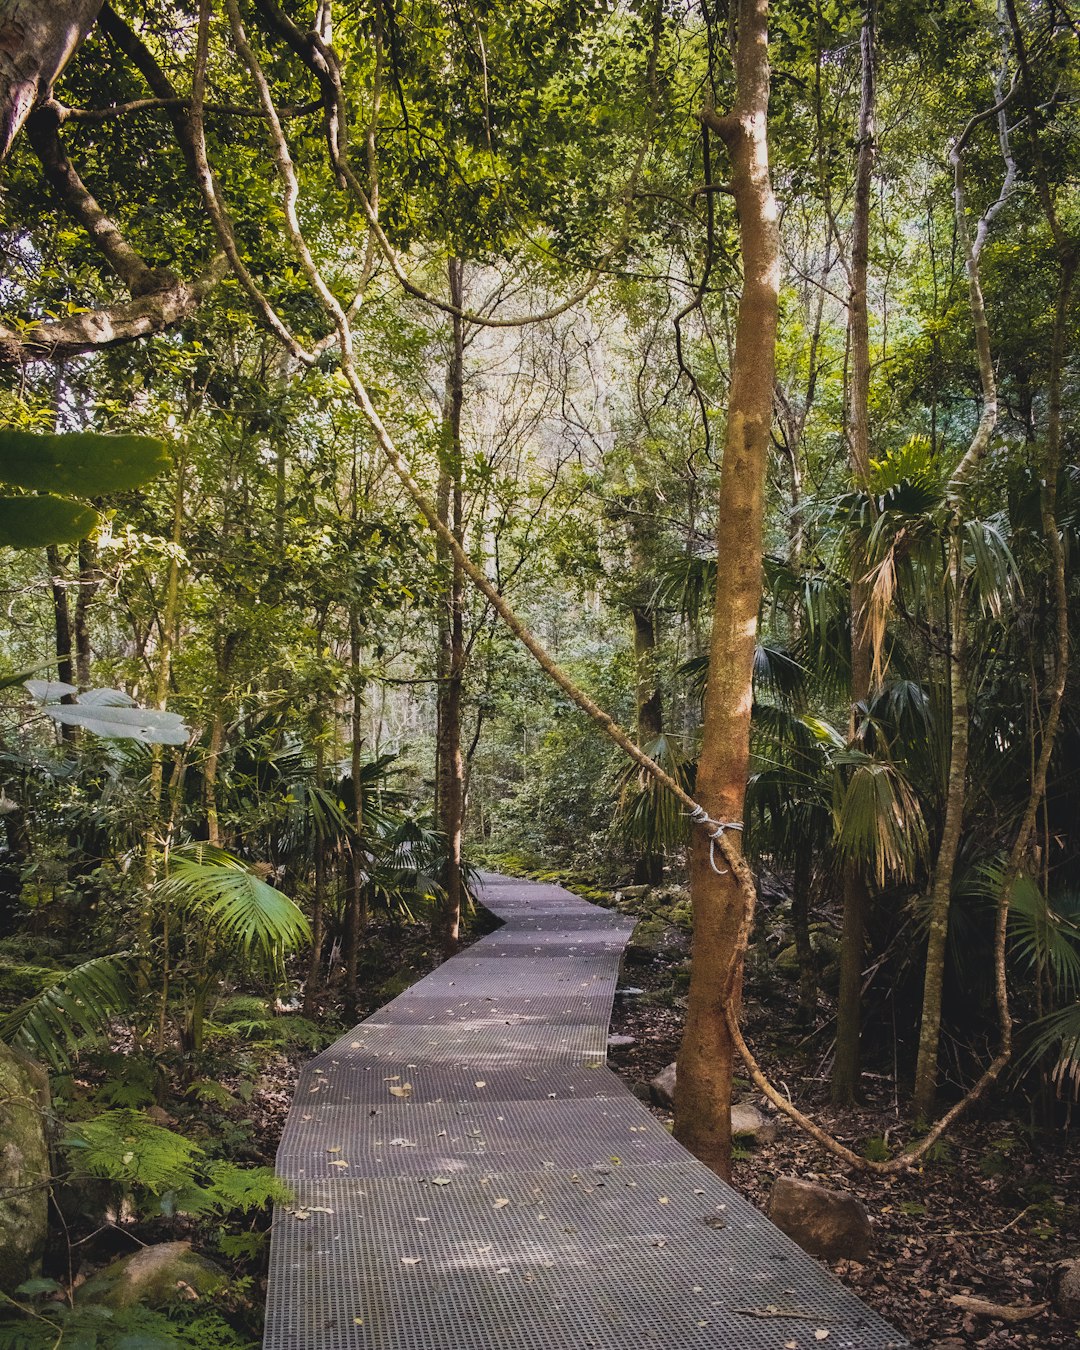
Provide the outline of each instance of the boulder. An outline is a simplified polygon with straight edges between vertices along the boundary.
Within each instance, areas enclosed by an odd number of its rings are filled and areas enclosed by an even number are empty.
[[[741,1142],[750,1142],[754,1144],[771,1143],[777,1136],[777,1122],[766,1116],[753,1105],[746,1103],[733,1104],[731,1111],[732,1136]]]
[[[650,1082],[649,1087],[653,1102],[658,1106],[670,1108],[674,1106],[677,1067],[674,1061],[659,1072]]]
[[[630,965],[645,965],[660,959],[676,960],[686,956],[690,948],[690,938],[682,929],[658,917],[652,917],[642,920],[636,925],[631,938],[625,949],[625,961]]]
[[[1063,1263],[1060,1269],[1055,1283],[1054,1298],[1054,1306],[1061,1316],[1071,1320],[1080,1320],[1080,1258]]]
[[[43,1253],[47,1234],[49,1180],[50,1176],[46,1125],[49,1105],[48,1079],[45,1071],[0,1042],[0,1178],[4,1179],[0,1194],[0,1290],[10,1291],[36,1272]]]
[[[857,1197],[845,1192],[832,1190],[812,1182],[792,1177],[779,1177],[774,1185],[768,1211],[769,1218],[810,1254],[829,1260],[848,1259],[865,1262],[873,1249],[873,1231],[867,1211]]]
[[[79,1292],[79,1302],[101,1304],[115,1309],[139,1304],[154,1307],[163,1306],[179,1298],[198,1298],[215,1293],[227,1283],[227,1276],[221,1268],[207,1258],[192,1252],[190,1241],[178,1241],[146,1247],[113,1262],[84,1284]]]

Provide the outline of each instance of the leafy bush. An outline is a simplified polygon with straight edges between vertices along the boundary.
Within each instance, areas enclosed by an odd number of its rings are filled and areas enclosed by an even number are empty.
[[[75,1176],[103,1179],[110,1182],[144,1214],[177,1214],[202,1215],[257,1211],[270,1203],[287,1201],[290,1193],[268,1167],[243,1168],[229,1162],[210,1159],[199,1145],[170,1129],[156,1124],[140,1111],[121,1108],[73,1125],[63,1145]]]

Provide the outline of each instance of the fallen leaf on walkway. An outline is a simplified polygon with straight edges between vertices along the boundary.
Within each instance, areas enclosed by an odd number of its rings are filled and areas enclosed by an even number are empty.
[[[326,1148],[326,1152],[331,1153],[341,1153],[341,1146],[331,1146]]]
[[[669,1198],[665,1196],[660,1196],[662,1197],[658,1197],[658,1203],[665,1205],[669,1204]]]
[[[330,1161],[329,1165],[340,1168],[348,1168],[350,1164],[346,1161],[342,1159],[335,1159]]]
[[[439,1186],[446,1186],[451,1184],[451,1178],[439,1176],[432,1179],[432,1185]]]
[[[423,1258],[418,1257],[403,1257],[401,1260],[401,1264],[409,1266],[414,1266],[420,1264]]]
[[[507,1198],[497,1198],[493,1203],[493,1208],[497,1209],[501,1209],[507,1206],[512,1202]]]
[[[827,1339],[830,1333],[827,1329],[817,1329],[814,1333],[815,1340],[820,1341]]]
[[[415,1142],[406,1138],[400,1137],[390,1140],[390,1145],[400,1147],[417,1147]]]
[[[396,1097],[403,1098],[407,1098],[411,1095],[412,1089],[412,1085],[408,1083],[404,1083],[399,1086],[395,1085],[391,1085],[389,1089],[390,1093]]]
[[[482,1088],[486,1087],[486,1080],[477,1080],[474,1085],[477,1088]]]

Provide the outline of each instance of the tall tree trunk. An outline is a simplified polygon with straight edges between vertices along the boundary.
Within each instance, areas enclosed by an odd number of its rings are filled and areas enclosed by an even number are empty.
[[[915,1114],[928,1119],[933,1109],[937,1083],[937,1068],[950,903],[965,806],[969,737],[969,715],[967,682],[965,593],[962,555],[963,543],[958,521],[950,533],[951,612],[949,622],[948,676],[950,699],[950,747],[942,834],[938,850],[930,901],[930,919],[925,968],[922,1011],[913,1106]]]
[[[49,545],[46,550],[53,605],[53,617],[58,680],[63,683],[75,684],[75,669],[73,661],[72,625],[67,590],[66,570],[57,545]],[[61,736],[66,743],[76,739],[76,727],[61,723]],[[69,703],[73,701],[72,695],[65,695],[63,701]]]
[[[937,1084],[937,1068],[950,905],[964,813],[970,730],[969,725],[966,596],[963,527],[968,479],[984,457],[997,421],[998,401],[988,321],[979,272],[979,259],[990,221],[1004,201],[1013,172],[1004,108],[998,109],[999,139],[1008,168],[1002,197],[981,217],[974,240],[968,224],[963,159],[967,138],[975,124],[974,118],[952,148],[951,157],[954,173],[954,201],[957,236],[965,262],[982,397],[981,417],[968,449],[947,483],[946,495],[950,510],[949,544],[948,681],[950,704],[950,739],[943,822],[930,900],[930,918],[913,1108],[917,1115],[928,1117],[933,1108]],[[997,83],[999,102],[1005,76],[1005,62]]]
[[[875,145],[874,0],[869,0],[864,9],[860,46],[862,70],[852,234],[849,305],[849,343],[852,367],[849,414],[850,467],[857,485],[865,489],[868,480],[870,452],[869,403],[870,358],[867,286],[869,254],[870,203]],[[835,1104],[852,1104],[857,1094],[860,1070],[861,989],[869,892],[864,871],[856,861],[848,861],[842,870],[843,906],[836,1048],[831,1087]],[[868,618],[867,561],[862,547],[853,547],[851,583],[851,704],[849,735],[853,743],[858,737],[871,687],[872,662]]]
[[[657,639],[656,611],[648,605],[636,605],[633,610],[636,699],[636,727],[638,744],[649,753],[653,754],[652,747],[663,731],[663,704],[657,676],[655,650]],[[663,854],[655,848],[644,853],[638,861],[634,879],[641,884],[658,885],[663,879]]]
[[[753,665],[760,600],[764,486],[771,430],[780,267],[777,212],[770,181],[767,138],[769,84],[767,0],[738,0],[735,55],[736,97],[732,113],[722,116],[707,108],[702,118],[725,142],[731,162],[731,185],[738,213],[744,284],[738,310],[717,520],[718,570],[696,797],[711,819],[742,825],[748,764]],[[678,1058],[675,1136],[722,1176],[731,1175],[730,1107],[734,1051],[726,1013],[741,1001],[744,948],[754,895],[735,870],[716,865],[705,830],[696,830],[691,855],[691,888],[694,916],[693,957],[686,1026]],[[733,852],[739,852],[739,835],[727,835]]]
[[[322,986],[322,952],[325,940],[326,924],[325,902],[326,898],[327,843],[312,820],[314,878],[311,929],[312,944],[302,1008],[304,1016],[309,1018],[315,1015],[317,998]],[[325,746],[321,721],[316,733],[315,787],[323,787]],[[319,650],[323,646],[320,629]]]
[[[439,610],[437,680],[437,746],[436,803],[437,823],[446,840],[446,858],[442,879],[444,893],[434,916],[434,934],[446,956],[457,950],[463,893],[461,868],[465,781],[461,723],[464,662],[464,575],[458,559],[440,540],[437,557],[446,577],[444,601]],[[464,391],[464,323],[458,313],[451,318],[451,347],[446,379],[437,503],[440,519],[449,526],[459,544],[463,539],[463,508],[461,426]],[[451,259],[448,268],[451,303],[462,308],[464,264],[460,259]]]
[[[351,774],[354,794],[352,826],[354,836],[349,861],[349,894],[345,930],[346,993],[354,1012],[359,999],[358,968],[360,940],[367,925],[365,856],[362,847],[365,832],[364,805],[361,787],[363,734],[363,678],[361,666],[361,632],[358,612],[355,605],[350,609],[350,677],[352,701],[351,706]]]
[[[78,543],[79,581],[76,599],[72,638],[73,636],[76,682],[82,688],[88,688],[91,683],[92,652],[89,619],[90,608],[100,582],[95,559],[95,546],[92,540],[86,539]]]

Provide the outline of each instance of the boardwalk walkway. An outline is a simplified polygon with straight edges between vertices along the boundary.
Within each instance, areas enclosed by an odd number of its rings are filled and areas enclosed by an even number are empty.
[[[302,1074],[278,1155],[278,1171],[294,1188],[297,1202],[274,1219],[265,1350],[781,1350],[785,1347],[868,1350],[905,1345],[900,1336],[681,1147],[605,1066],[606,1038],[620,955],[634,925],[557,887],[488,876],[482,898],[505,924],[410,988],[311,1062]]]

